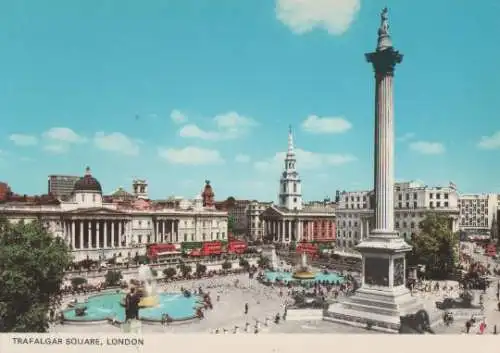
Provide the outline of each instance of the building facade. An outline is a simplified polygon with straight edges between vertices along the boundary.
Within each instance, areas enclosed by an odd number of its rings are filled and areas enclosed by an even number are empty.
[[[62,198],[70,196],[73,190],[74,184],[81,178],[77,176],[61,175],[50,175],[48,178],[48,194],[53,195],[58,198]]]
[[[450,226],[453,231],[459,231],[459,200],[456,187],[452,184],[442,187],[430,187],[418,182],[401,182],[394,185],[395,217],[394,226],[401,236],[408,240],[419,233],[419,223],[424,219],[427,212],[436,212],[448,216],[450,220]],[[336,193],[338,201],[336,210],[337,218],[337,244],[341,247],[350,248],[355,246],[369,235],[374,226],[374,195],[372,191],[344,191]]]
[[[260,202],[255,200],[251,201],[247,208],[246,216],[247,218],[247,234],[250,240],[254,241],[262,239],[264,235],[264,222],[260,220],[260,215],[267,209],[272,206],[273,202]]]
[[[293,140],[293,135],[290,128],[288,135],[288,147],[284,162],[284,168],[280,178],[278,198],[278,206],[272,205],[260,214],[261,226],[263,229],[263,238],[278,243],[288,244],[292,242],[306,241],[325,242],[334,242],[336,237],[335,208],[315,205],[306,207],[303,202],[300,176],[296,168],[297,163]]]
[[[184,199],[173,202],[158,202],[137,198],[133,200],[122,201],[103,196],[101,185],[92,175],[88,167],[85,175],[77,180],[67,202],[50,196],[27,199],[23,198],[8,198],[0,203],[0,215],[5,215],[10,222],[39,220],[55,236],[63,238],[72,250],[75,262],[87,259],[103,261],[112,258],[128,258],[146,254],[146,245],[153,243],[173,243],[179,248],[183,242],[198,242],[227,239],[227,213],[215,209],[208,199],[204,199],[200,194],[193,200]]]
[[[248,221],[247,212],[251,201],[247,200],[241,200],[230,197],[223,201],[216,202],[216,208],[227,212],[230,220],[232,229],[229,229],[236,235],[247,235],[248,227]]]
[[[460,222],[459,226],[461,231],[474,235],[486,235],[490,233],[498,208],[498,200],[496,194],[462,194],[459,198]]]

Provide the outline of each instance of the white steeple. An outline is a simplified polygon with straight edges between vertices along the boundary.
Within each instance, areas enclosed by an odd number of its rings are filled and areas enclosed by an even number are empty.
[[[285,164],[280,180],[279,205],[290,210],[302,210],[302,205],[301,182],[298,172],[296,170],[296,157],[294,147],[292,129],[290,125],[288,136],[288,149],[284,160]]]

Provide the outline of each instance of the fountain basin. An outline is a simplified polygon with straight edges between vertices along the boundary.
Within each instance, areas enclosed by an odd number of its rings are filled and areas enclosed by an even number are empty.
[[[100,294],[89,297],[87,301],[72,308],[63,311],[64,321],[67,323],[81,324],[86,323],[96,323],[111,320],[121,323],[125,322],[125,309],[122,304],[125,294],[121,293],[112,293],[108,294]],[[202,298],[196,295],[187,298],[181,293],[162,293],[153,298],[157,301],[156,305],[143,307],[139,311],[139,319],[150,322],[161,322],[164,314],[168,314],[174,322],[190,320],[196,318],[196,311],[201,305]],[[86,306],[85,316],[78,316],[75,310],[81,306]]]
[[[292,278],[294,279],[303,280],[314,280],[316,276],[316,274],[312,272],[308,271],[297,271],[292,274]]]
[[[160,302],[159,303],[159,298],[156,294],[156,296],[146,296],[141,298],[138,304],[138,305],[140,309],[145,308],[149,308],[158,306]],[[125,307],[125,297],[123,297],[120,302],[123,307]]]
[[[335,284],[342,284],[346,280],[337,273],[333,272],[324,273],[322,272],[315,273],[311,271],[304,271],[305,277],[296,277],[294,276],[300,272],[293,273],[281,271],[267,271],[263,274],[267,280],[271,282],[275,282],[277,280],[281,281],[285,283],[291,282],[298,281],[302,283],[325,282]]]

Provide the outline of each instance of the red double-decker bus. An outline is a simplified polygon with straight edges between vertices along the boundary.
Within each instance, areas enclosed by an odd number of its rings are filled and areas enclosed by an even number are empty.
[[[497,255],[497,251],[496,246],[495,244],[487,244],[484,248],[485,250],[484,255],[486,256],[493,257]]]
[[[172,260],[176,260],[180,257],[181,253],[174,244],[170,243],[159,243],[155,244],[149,244],[147,247],[146,254],[148,258],[152,261],[159,261],[159,262]]]
[[[244,241],[236,239],[231,239],[233,240],[230,240],[227,246],[227,252],[230,253],[237,254],[241,254],[245,252],[248,247],[247,243]]]
[[[316,244],[305,242],[301,242],[297,244],[296,249],[296,253],[300,254],[305,253],[310,256],[314,257],[318,255],[319,254],[319,250]]]

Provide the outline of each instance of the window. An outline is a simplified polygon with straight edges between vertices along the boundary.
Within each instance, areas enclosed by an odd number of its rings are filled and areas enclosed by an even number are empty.
[[[444,199],[448,199],[449,198],[449,194],[447,193],[444,194]]]
[[[441,205],[441,203],[440,202],[436,202],[436,207],[440,207]]]
[[[432,199],[434,195],[433,193],[430,193],[429,196],[430,199]]]
[[[430,208],[433,208],[434,206],[433,202],[431,201],[429,204]]]
[[[293,185],[293,189],[294,193],[297,192],[297,183],[294,183]]]
[[[295,196],[293,199],[294,204],[296,201],[297,203],[297,198]]]
[[[417,208],[418,206],[417,207],[417,203],[415,200],[413,203],[413,208]]]
[[[444,202],[444,207],[447,207],[445,208],[449,207],[449,203],[448,202]]]
[[[406,202],[406,208],[410,208],[410,203],[408,202]]]
[[[405,200],[407,200],[407,202],[410,198],[410,196],[407,192],[407,194],[405,194]]]
[[[439,194],[436,194],[436,199],[440,199],[441,194],[437,193]]]
[[[416,199],[417,199],[417,195],[418,197],[417,193],[413,193],[413,198]]]

